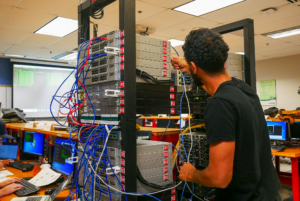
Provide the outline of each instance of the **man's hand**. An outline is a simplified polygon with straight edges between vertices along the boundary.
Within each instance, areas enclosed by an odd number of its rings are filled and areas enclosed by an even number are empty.
[[[196,169],[192,164],[188,162],[189,163],[182,164],[184,165],[180,168],[180,172],[179,179],[183,181],[192,181],[193,179],[193,175],[196,170]]]
[[[175,68],[173,69],[179,70],[183,72],[189,73],[189,69],[188,64],[183,58],[179,57],[172,57],[171,59],[173,67]]]
[[[8,185],[13,183],[18,182],[20,183],[21,182],[19,178],[13,177],[14,178],[9,178],[2,182],[0,182],[0,188],[2,188]]]
[[[14,162],[14,160],[10,159],[5,159],[7,160],[2,160],[1,162],[3,165],[7,165],[12,162]]]
[[[0,197],[2,197],[6,195],[12,194],[14,192],[23,188],[23,186],[19,184],[11,184],[1,189],[0,190]]]

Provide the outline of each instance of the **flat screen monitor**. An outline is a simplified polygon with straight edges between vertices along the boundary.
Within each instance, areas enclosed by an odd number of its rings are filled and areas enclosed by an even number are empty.
[[[0,159],[12,159],[16,160],[17,159],[18,149],[18,145],[11,144],[9,145],[0,145]]]
[[[291,138],[300,138],[300,123],[299,121],[297,122],[292,123],[294,124],[290,124],[291,134]]]
[[[29,131],[25,132],[24,145],[23,152],[40,156],[43,156],[44,144],[44,139],[45,135],[40,133],[32,132],[27,132]]]
[[[37,118],[52,117],[50,110],[50,105],[52,98],[59,87],[62,83],[72,72],[74,68],[45,66],[13,64],[13,91],[12,95],[13,104],[13,108],[19,108],[23,110],[27,118]],[[56,100],[60,101],[60,97],[64,95],[65,93],[70,91],[75,81],[74,75],[71,75],[61,87],[57,94]],[[52,105],[52,109],[53,115],[57,116],[59,109],[59,103],[54,100]],[[67,113],[70,111],[65,108],[61,108],[61,113]]]
[[[267,126],[269,134],[270,140],[286,140],[287,134],[287,122],[267,122]]]
[[[54,151],[52,169],[53,169],[65,175],[69,175],[73,172],[74,168],[74,163],[70,163],[68,160],[68,158],[76,156],[75,155],[75,151],[73,147],[76,147],[76,143],[75,141],[71,141],[66,139],[56,138]]]

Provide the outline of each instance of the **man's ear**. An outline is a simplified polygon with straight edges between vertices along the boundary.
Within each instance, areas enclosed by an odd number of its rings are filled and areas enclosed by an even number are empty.
[[[197,71],[198,69],[195,63],[193,62],[191,62],[192,67],[194,74],[197,74]]]

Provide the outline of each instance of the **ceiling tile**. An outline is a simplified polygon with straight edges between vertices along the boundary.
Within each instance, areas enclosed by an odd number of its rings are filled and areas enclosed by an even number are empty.
[[[263,53],[273,51],[280,50],[284,50],[282,49],[298,46],[296,45],[291,43],[281,42],[279,43],[281,44],[272,44],[266,45],[263,47],[256,47],[255,51],[258,53]]]
[[[264,14],[260,12],[250,16],[249,17],[254,20],[255,25],[260,25],[273,22],[284,19],[290,17],[300,15],[300,7],[295,6],[291,4],[287,4],[289,5],[280,6],[282,7],[277,8],[278,10],[270,15],[264,15]]]
[[[242,19],[248,17],[253,14],[258,13],[263,9],[270,7],[276,7],[281,6],[287,4],[287,2],[283,0],[263,0],[265,1],[257,0],[246,0],[246,1],[230,6],[221,9],[201,16],[202,18],[221,23],[224,23]]]
[[[212,22],[204,19],[198,18],[200,17],[195,17],[195,18],[185,21],[170,27],[166,28],[164,28],[154,33],[157,35],[159,35],[173,38],[184,35],[185,33],[186,35],[194,28],[201,28],[199,27],[209,28],[214,27],[218,25],[218,23]]]
[[[0,4],[11,6],[15,6],[20,0],[0,0]]]
[[[77,2],[79,1],[75,0],[32,0],[22,0],[20,4],[19,3],[18,8],[21,8],[36,11],[44,13],[52,14],[56,15],[63,11],[74,4],[78,5]]]
[[[68,51],[78,47],[78,43],[77,40],[75,40],[71,38],[64,38],[46,47],[52,49]]]
[[[290,36],[287,37],[279,38],[277,40],[288,42],[296,42],[300,41],[300,34],[296,35]]]
[[[150,4],[139,1],[136,1],[136,21],[137,23],[145,19],[155,15],[167,9],[165,8],[164,8]],[[137,13],[140,11],[142,11],[142,13]]]
[[[99,24],[111,26],[115,27],[119,27],[119,10],[116,10],[112,12],[107,14],[105,13],[103,18],[98,20],[94,19],[92,19],[92,21],[98,24]],[[99,31],[100,29],[100,25],[99,26]]]
[[[13,46],[8,50],[4,52],[7,54],[20,55],[25,55],[25,56],[30,54],[40,49],[36,47],[21,46],[19,45],[15,45]]]
[[[78,17],[78,4],[75,4],[60,14],[59,16],[67,18],[76,19],[77,21]],[[104,17],[108,14],[114,11],[118,10],[118,1],[115,1],[104,8]],[[91,18],[92,22],[93,21],[95,20]]]
[[[4,53],[4,52],[13,45],[10,44],[0,43],[0,53]]]
[[[13,8],[9,6],[1,5],[0,6],[0,23],[1,21]]]
[[[256,25],[254,21],[254,29],[256,34],[262,34],[275,31],[292,27],[299,26],[300,24],[300,15],[296,16],[285,18],[281,20],[273,21],[269,23],[266,24]]]
[[[30,32],[21,31],[17,31],[13,30],[5,29],[0,28],[0,42],[8,43],[11,44],[15,44],[30,34]]]
[[[293,42],[291,43],[293,44],[300,45],[300,41],[295,41]]]
[[[78,38],[78,32],[76,29],[76,31],[72,33],[67,35],[67,36],[64,37],[66,38],[71,38],[75,40],[79,39]]]
[[[34,47],[44,47],[53,43],[56,41],[61,39],[61,37],[50,36],[46,35],[38,34],[32,34],[26,38],[19,43],[18,45]]]
[[[279,49],[271,51],[265,52],[263,54],[268,56],[271,57],[277,57],[288,56],[293,55],[300,54],[300,46],[293,46],[295,47],[291,47]]]
[[[141,21],[138,23],[144,26],[148,26],[154,28],[158,29],[156,30],[158,31],[164,28],[173,26],[174,25],[188,20],[194,18],[194,16],[178,12],[171,10],[167,10],[154,16]]]
[[[40,50],[30,55],[30,57],[41,58],[45,58],[49,59],[56,56],[61,54],[65,52],[64,50],[47,49],[40,49]]]
[[[168,8],[174,8],[189,2],[192,0],[142,0],[140,1],[144,2],[158,6]]]
[[[3,28],[12,29],[17,30],[34,32],[35,31],[54,18],[55,16],[47,14],[38,13],[38,12],[15,8],[6,19],[5,19],[0,23],[0,27]]]

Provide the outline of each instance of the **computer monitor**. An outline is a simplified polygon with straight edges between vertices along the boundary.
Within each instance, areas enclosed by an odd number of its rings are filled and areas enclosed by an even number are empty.
[[[43,156],[44,144],[44,139],[45,135],[40,133],[32,132],[27,132],[29,131],[25,132],[24,144],[23,151],[24,153],[35,154],[33,155]]]
[[[16,160],[17,159],[18,149],[18,145],[12,144],[8,145],[0,145],[0,159],[12,159]]]
[[[287,138],[287,122],[267,122],[267,126],[269,134],[270,140],[286,140]]]
[[[300,138],[300,122],[295,122],[292,124],[290,124],[291,134],[291,138]]]
[[[70,175],[73,171],[75,166],[74,163],[70,163],[68,160],[68,158],[76,156],[75,155],[75,153],[73,147],[76,147],[76,142],[74,141],[68,140],[66,139],[56,138],[54,152],[53,158],[52,169],[53,169],[65,175]]]

